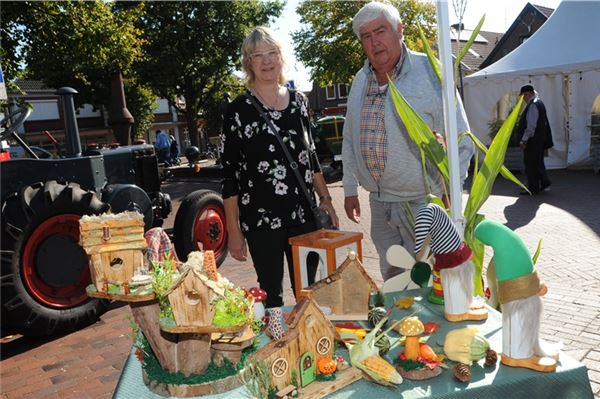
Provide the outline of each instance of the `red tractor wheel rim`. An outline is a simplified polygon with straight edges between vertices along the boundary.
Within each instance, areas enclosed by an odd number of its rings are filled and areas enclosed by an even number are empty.
[[[70,245],[74,248],[79,241],[79,221],[82,215],[72,214],[60,214],[46,220],[35,229],[29,238],[23,250],[22,261],[22,275],[26,287],[35,299],[48,306],[58,308],[69,308],[77,306],[88,300],[85,289],[91,280],[88,264],[82,265],[77,265],[78,273],[74,276],[70,277],[71,283],[67,284],[51,284],[43,278],[39,271],[40,262],[55,267],[58,274],[62,271],[61,259],[54,257],[50,259],[41,259],[40,249],[46,241],[55,237],[72,241]],[[54,270],[45,270],[44,273],[52,273]]]
[[[199,249],[214,251],[216,258],[224,251],[226,244],[225,216],[222,207],[215,205],[208,205],[199,212],[194,223],[193,239]]]

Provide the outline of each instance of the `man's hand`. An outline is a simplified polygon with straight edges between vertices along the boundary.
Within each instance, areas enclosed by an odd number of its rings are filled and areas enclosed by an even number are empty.
[[[247,246],[246,241],[240,229],[239,228],[228,231],[228,249],[230,253],[233,258],[239,261],[247,261]]]
[[[345,197],[344,204],[344,208],[346,212],[347,217],[351,220],[356,223],[360,223],[360,205],[359,201],[358,196],[351,196]]]
[[[526,143],[521,142],[519,145],[520,149],[524,150],[526,147]]]

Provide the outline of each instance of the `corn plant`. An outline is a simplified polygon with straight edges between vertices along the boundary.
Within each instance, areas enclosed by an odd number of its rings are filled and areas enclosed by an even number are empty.
[[[485,217],[478,212],[490,195],[493,184],[498,174],[526,190],[528,189],[503,165],[506,150],[522,104],[522,97],[519,101],[494,138],[488,150],[471,132],[462,132],[459,137],[459,141],[467,138],[472,140],[478,150],[484,154],[482,166],[478,168],[478,153],[476,153],[475,169],[473,175],[473,181],[464,212],[465,226],[464,233],[465,241],[474,252],[474,262],[476,270],[474,276],[474,289],[475,295],[484,296],[481,275],[482,277],[484,248],[483,244],[474,237],[474,228]],[[421,155],[425,182],[429,181],[426,159],[430,161],[442,177],[447,192],[446,188],[449,183],[449,171],[447,154],[429,127],[421,117],[404,98],[391,79],[389,83],[390,90],[397,112],[405,127],[409,136],[419,148]],[[432,67],[441,83],[441,73],[439,64],[427,42],[424,41],[425,50]],[[476,37],[484,21],[484,16],[457,58],[455,66],[459,64]],[[426,183],[429,193],[429,200],[440,204],[440,200],[432,195]]]

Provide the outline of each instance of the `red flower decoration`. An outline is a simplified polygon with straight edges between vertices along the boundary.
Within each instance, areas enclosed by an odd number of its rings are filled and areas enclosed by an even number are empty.
[[[424,327],[424,333],[427,335],[431,334],[438,330],[441,327],[440,324],[433,322],[425,322],[427,323],[423,323]]]

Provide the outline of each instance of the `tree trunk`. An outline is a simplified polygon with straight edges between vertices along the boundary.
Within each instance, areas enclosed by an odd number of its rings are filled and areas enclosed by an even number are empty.
[[[191,145],[198,147],[200,151],[204,151],[202,140],[199,139],[199,135],[196,118],[197,119],[196,110],[193,106],[193,102],[186,100],[186,119],[188,127],[189,136]]]

